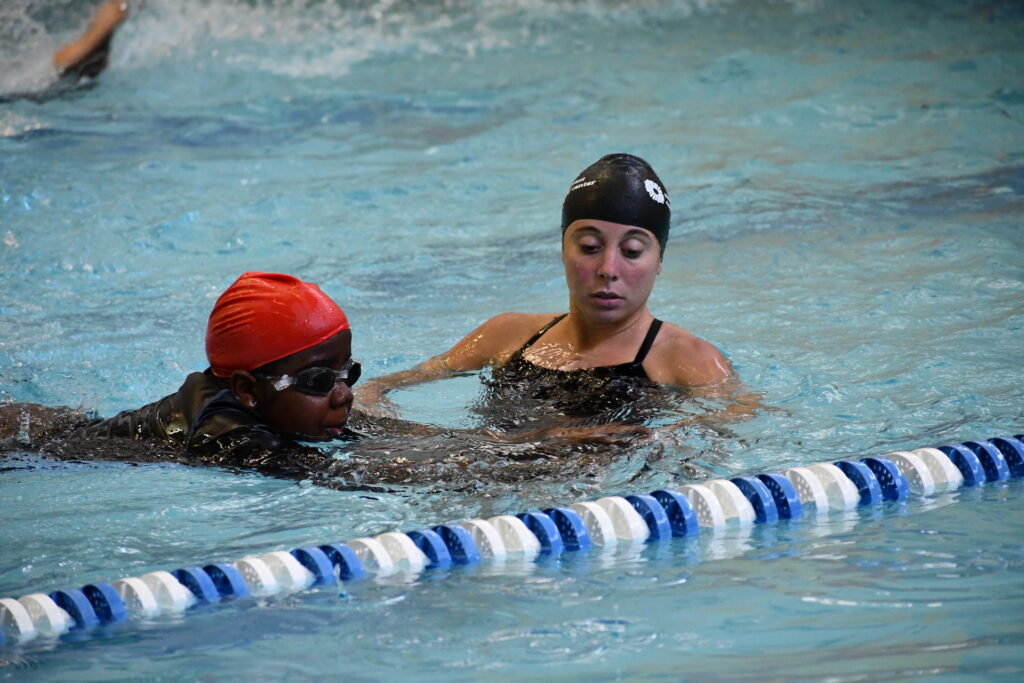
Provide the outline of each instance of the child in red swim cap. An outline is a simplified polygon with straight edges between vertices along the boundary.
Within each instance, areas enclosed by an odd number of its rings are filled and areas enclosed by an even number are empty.
[[[136,410],[90,424],[81,431],[86,436],[128,437],[134,439],[155,439],[184,450],[186,456],[214,464],[249,466],[257,462],[266,465],[266,456],[296,441],[326,441],[343,436],[353,401],[351,386],[359,379],[360,365],[351,359],[351,330],[343,310],[315,285],[285,274],[245,272],[218,299],[209,318],[205,345],[210,366],[205,372],[190,374],[176,393]]]

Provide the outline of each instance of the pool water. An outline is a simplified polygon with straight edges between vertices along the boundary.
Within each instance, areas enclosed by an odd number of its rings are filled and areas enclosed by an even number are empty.
[[[0,399],[78,406],[106,416],[166,396],[203,363],[204,323],[217,294],[245,269],[283,271],[317,282],[343,305],[354,327],[354,350],[370,376],[406,367],[439,352],[498,311],[561,312],[567,304],[557,242],[560,202],[575,173],[605,153],[626,150],[649,159],[669,188],[675,220],[651,310],[718,345],[768,408],[746,421],[704,420],[640,449],[607,452],[581,475],[489,484],[485,469],[470,487],[427,481],[378,491],[341,491],[243,473],[175,466],[53,462],[30,452],[6,453],[0,474],[0,595],[12,596],[308,545],[743,474],[1020,432],[1024,426],[1024,46],[1024,10],[1015,2],[578,2],[244,1],[148,0],[116,36],[110,66],[95,85],[43,100],[11,97],[0,108]],[[522,565],[464,567],[218,607],[0,650],[0,676],[21,679],[199,678],[532,679],[1020,679],[1024,668],[1024,488],[1014,480],[816,518],[669,541],[608,555],[584,553]],[[0,8],[0,93],[38,92],[52,83],[48,54],[86,24],[92,2],[11,0]],[[480,379],[462,377],[394,395],[408,418],[452,427],[472,427]]]

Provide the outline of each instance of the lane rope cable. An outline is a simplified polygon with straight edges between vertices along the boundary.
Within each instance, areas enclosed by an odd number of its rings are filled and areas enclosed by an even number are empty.
[[[812,464],[775,472],[708,481],[622,497],[614,496],[509,515],[451,523],[405,532],[392,531],[375,536],[247,556],[233,562],[216,562],[61,589],[0,600],[0,645],[22,644],[36,638],[55,639],[66,633],[89,631],[106,625],[187,612],[193,607],[304,591],[317,586],[335,586],[372,576],[411,573],[484,562],[531,561],[539,556],[606,549],[699,534],[701,530],[775,522],[932,494],[1024,476],[1024,434],[907,451],[894,451],[883,456]]]

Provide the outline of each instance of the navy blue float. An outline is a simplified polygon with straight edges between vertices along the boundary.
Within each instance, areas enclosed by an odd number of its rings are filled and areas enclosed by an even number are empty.
[[[842,460],[834,463],[856,486],[860,495],[859,505],[875,504],[882,501],[882,493],[881,488],[876,478],[869,468],[861,462]]]
[[[82,591],[92,606],[97,616],[102,624],[114,623],[122,621],[126,618],[127,612],[123,601],[111,584],[103,582],[97,582],[83,587]]]
[[[790,480],[779,473],[759,473],[755,478],[764,484],[772,496],[780,519],[793,519],[800,518],[804,512],[798,493]]]
[[[909,487],[905,477],[895,464],[888,459],[877,457],[871,457],[860,460],[864,465],[868,467],[875,476],[881,489],[883,499],[897,501],[906,499],[909,493]]]
[[[1007,463],[1011,476],[1016,477],[1024,476],[1024,443],[1018,437],[996,437],[990,440],[1003,455]]]
[[[203,569],[209,576],[222,598],[243,598],[249,596],[251,592],[237,568],[228,563],[215,563],[204,566]]]
[[[961,445],[970,449],[977,456],[983,468],[988,482],[1008,480],[1010,476],[1009,469],[1003,454],[993,445],[987,441],[968,441]]]

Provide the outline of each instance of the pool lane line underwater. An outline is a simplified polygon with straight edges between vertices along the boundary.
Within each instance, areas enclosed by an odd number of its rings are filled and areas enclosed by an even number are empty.
[[[518,558],[529,562],[541,555],[554,555],[696,535],[702,529],[771,522],[894,501],[1024,476],[1024,434],[929,448],[892,452],[883,456],[814,464],[770,473],[714,480],[624,497],[615,496],[521,513],[440,525],[407,532],[388,532],[372,537],[244,557],[236,562],[217,562],[59,590],[0,599],[0,644],[7,647],[40,637],[54,639],[66,633],[81,633],[113,624],[187,612],[192,606],[294,593],[318,586],[335,585],[373,575],[380,576]]]

